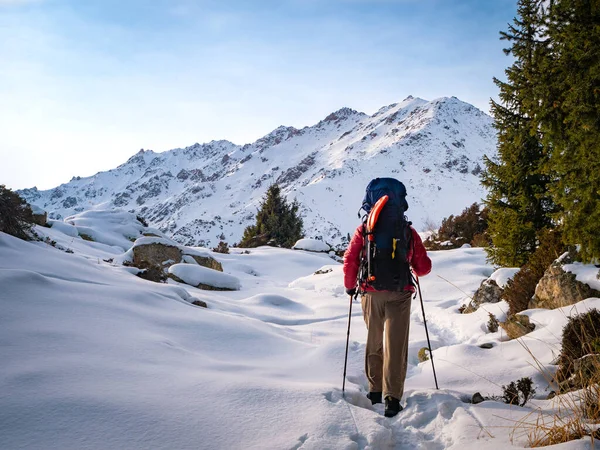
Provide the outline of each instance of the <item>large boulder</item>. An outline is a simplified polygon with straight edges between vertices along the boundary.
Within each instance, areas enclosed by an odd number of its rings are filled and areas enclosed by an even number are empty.
[[[535,325],[531,323],[528,316],[519,314],[515,314],[507,318],[506,322],[501,322],[500,325],[504,330],[509,338],[510,339],[516,339],[521,337],[527,334],[535,329]]]
[[[147,237],[137,239],[132,249],[133,253],[133,260],[132,265],[141,268],[147,268],[153,266],[165,268],[173,264],[181,262],[183,253],[179,246],[175,242],[163,238]]]
[[[592,288],[586,284],[576,280],[576,275],[565,271],[562,266],[561,262],[557,261],[548,268],[536,287],[534,296],[528,305],[529,309],[537,308],[554,309],[574,304],[587,298],[594,297],[600,297],[600,292]]]

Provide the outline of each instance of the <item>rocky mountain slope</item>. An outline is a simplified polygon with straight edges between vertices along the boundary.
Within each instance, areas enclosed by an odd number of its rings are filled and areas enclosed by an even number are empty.
[[[227,141],[214,141],[159,153],[143,149],[117,168],[85,178],[78,177],[52,190],[25,189],[19,192],[30,202],[47,210],[54,219],[93,208],[120,208],[142,215],[148,222],[186,245],[215,245],[221,238],[231,243],[238,241],[245,227],[252,222],[261,199],[270,183],[279,183],[289,199],[296,199],[301,203],[307,237],[321,238],[332,244],[341,244],[359,223],[356,213],[361,203],[366,184],[374,177],[393,176],[404,182],[408,190],[410,208],[407,214],[418,230],[429,220],[440,222],[444,216],[457,213],[484,195],[478,177],[484,155],[494,155],[496,139],[490,116],[454,97],[428,101],[418,98],[409,97],[400,103],[384,107],[371,116],[346,108],[340,109],[313,126],[300,129],[282,126],[253,143],[240,146]]]

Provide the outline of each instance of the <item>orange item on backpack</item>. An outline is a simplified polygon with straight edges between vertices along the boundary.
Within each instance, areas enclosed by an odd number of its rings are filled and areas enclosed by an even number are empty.
[[[368,239],[373,242],[374,236],[373,232],[381,211],[389,199],[388,195],[384,195],[379,199],[373,207],[369,214],[367,221],[367,229]]]

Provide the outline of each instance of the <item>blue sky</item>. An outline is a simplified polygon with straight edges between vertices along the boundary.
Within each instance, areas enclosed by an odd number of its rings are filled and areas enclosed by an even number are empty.
[[[216,139],[227,139],[239,144],[253,141],[282,124],[300,127],[313,124],[344,105],[369,113],[411,95],[429,99],[453,95],[487,112],[490,97],[497,96],[492,76],[501,77],[510,60],[503,53],[499,33],[514,16],[515,0],[219,0],[0,0],[0,183],[12,188],[51,188],[76,176],[86,176],[115,167],[141,148],[161,151]]]

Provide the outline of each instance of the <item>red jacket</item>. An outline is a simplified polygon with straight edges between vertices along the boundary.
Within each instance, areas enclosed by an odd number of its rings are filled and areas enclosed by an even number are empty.
[[[344,284],[346,289],[351,289],[356,287],[358,271],[359,271],[360,259],[364,243],[363,234],[363,225],[360,225],[356,230],[352,239],[344,255],[343,272],[344,270]],[[431,270],[432,264],[423,245],[419,234],[411,226],[412,236],[412,241],[408,255],[408,260],[415,274],[420,277],[428,274]],[[410,285],[403,290],[414,291],[414,287]],[[366,291],[372,291],[376,289],[367,287]]]

